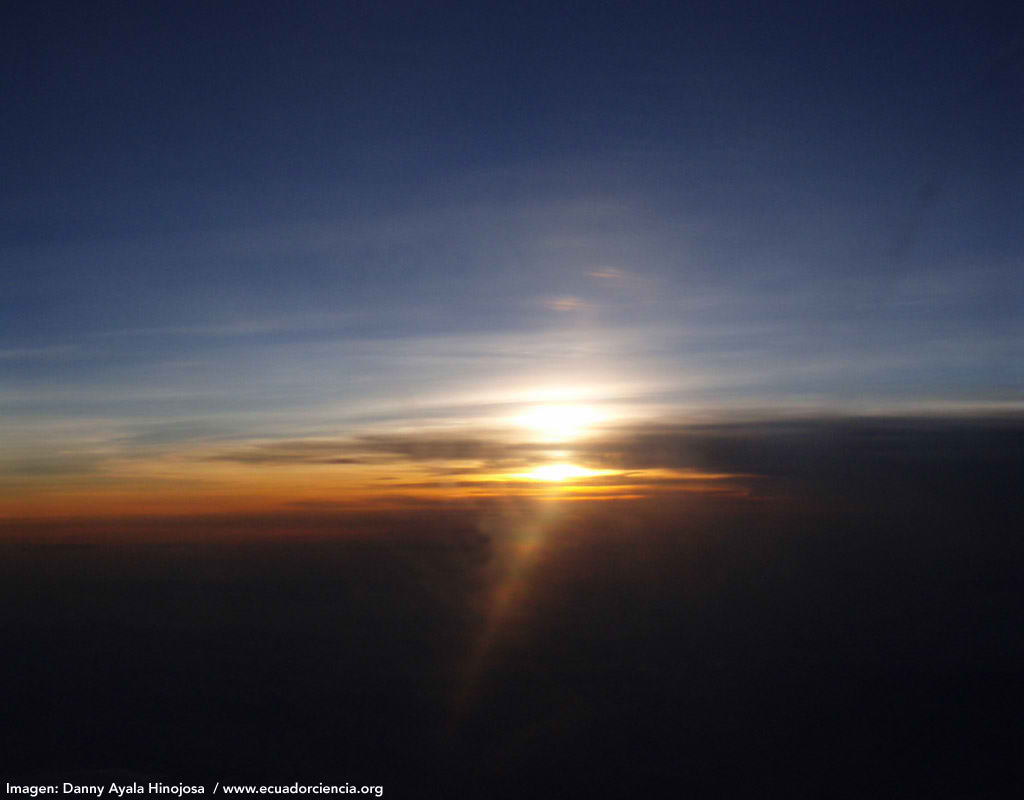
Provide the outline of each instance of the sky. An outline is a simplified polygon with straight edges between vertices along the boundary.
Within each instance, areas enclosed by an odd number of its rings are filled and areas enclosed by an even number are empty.
[[[641,445],[657,434],[717,440],[726,427],[779,419],[1012,414],[1022,409],[1022,277],[1024,54],[1020,8],[998,3],[569,3],[173,3],[15,4],[6,17],[0,74],[5,156],[0,171],[0,517],[262,510],[504,493],[631,497],[661,489],[735,491],[743,465],[699,456],[700,446],[668,460]]]
[[[0,23],[0,534],[1,771],[11,786],[149,782],[383,785],[390,796],[592,796],[785,797],[1019,797],[1021,724],[1024,418],[1024,4],[1003,2],[484,2],[373,0],[262,2],[13,2]]]

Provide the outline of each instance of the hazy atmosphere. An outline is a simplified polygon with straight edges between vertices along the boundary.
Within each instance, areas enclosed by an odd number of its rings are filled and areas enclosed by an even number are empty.
[[[23,787],[124,783],[382,786],[387,796],[560,797],[671,792],[682,796],[1001,797],[1021,780],[1020,502],[1024,438],[1024,11],[1011,3],[304,2],[11,4],[2,27],[0,216],[0,631],[5,641],[0,782]]]

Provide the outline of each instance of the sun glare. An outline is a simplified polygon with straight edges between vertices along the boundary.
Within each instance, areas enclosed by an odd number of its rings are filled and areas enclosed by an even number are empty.
[[[534,469],[522,476],[533,480],[546,481],[563,481],[567,479],[590,477],[602,474],[601,472],[569,464],[549,464]]]
[[[583,405],[543,405],[534,407],[515,419],[518,424],[537,432],[550,441],[564,441],[578,437],[589,427],[603,420],[605,416],[594,407]]]

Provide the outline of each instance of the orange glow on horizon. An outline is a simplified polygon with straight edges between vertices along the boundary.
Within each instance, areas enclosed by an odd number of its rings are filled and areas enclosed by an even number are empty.
[[[450,457],[443,448],[425,456],[412,447],[410,454],[370,449],[360,452],[351,440],[297,439],[286,448],[260,440],[230,446],[171,447],[142,457],[109,457],[89,472],[60,475],[15,475],[0,487],[0,520],[21,518],[54,519],[75,516],[106,517],[370,511],[486,498],[555,496],[566,500],[583,501],[661,495],[673,492],[708,492],[737,491],[736,475],[660,469],[605,469],[572,463],[572,446],[535,444],[522,449],[482,448],[481,455]],[[560,431],[561,437],[582,434],[586,425],[604,417],[587,406],[564,405],[538,406],[527,418],[539,430]]]
[[[538,481],[552,481],[561,482],[571,478],[588,478],[612,473],[607,470],[594,470],[581,467],[571,464],[560,463],[558,464],[550,464],[538,467],[529,472],[516,476]]]

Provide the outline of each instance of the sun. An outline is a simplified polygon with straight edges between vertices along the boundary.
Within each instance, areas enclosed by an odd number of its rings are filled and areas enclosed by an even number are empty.
[[[589,469],[570,464],[561,463],[544,465],[524,474],[523,477],[533,480],[546,481],[563,481],[567,479],[591,477],[602,474],[601,471]]]
[[[547,441],[564,441],[577,438],[589,427],[603,420],[605,416],[594,407],[585,405],[560,404],[535,406],[516,418],[517,423],[538,433]]]

